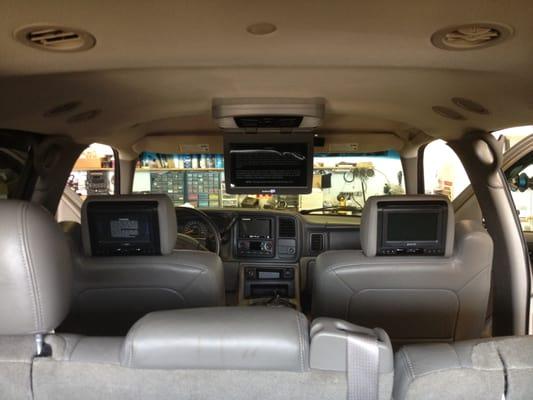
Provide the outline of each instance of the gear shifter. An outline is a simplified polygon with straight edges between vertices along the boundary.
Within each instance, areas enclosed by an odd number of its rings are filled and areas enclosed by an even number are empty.
[[[271,298],[253,303],[254,306],[260,305],[264,306],[273,307],[286,307],[296,309],[296,305],[292,303],[289,299],[282,297],[276,292],[274,291],[273,295]]]

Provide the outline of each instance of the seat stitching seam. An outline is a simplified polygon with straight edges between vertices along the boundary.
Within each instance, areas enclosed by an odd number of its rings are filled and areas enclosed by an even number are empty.
[[[412,361],[409,356],[406,348],[404,348],[402,353],[404,357],[408,367],[410,373],[413,378],[415,377],[414,365],[413,365]]]
[[[18,360],[14,359],[15,360],[9,359],[2,359],[4,360],[0,361],[0,364],[11,363],[29,364],[32,364],[33,361],[29,360],[31,361]]]
[[[457,293],[459,293],[469,284],[477,278],[488,269],[489,269],[493,266],[490,263],[484,267],[473,276],[467,281],[459,288],[457,289]]]
[[[351,292],[351,296],[348,297],[348,300],[345,306],[344,319],[348,319],[350,309],[352,300],[354,296],[356,296],[359,292],[354,289],[337,274],[337,271],[331,271],[333,272],[335,277],[340,281],[343,286]]]
[[[23,221],[22,223],[24,208],[24,204],[21,204],[19,208],[20,208],[20,218],[17,225],[18,228],[19,244],[26,273],[26,281],[30,294],[32,310],[34,326],[36,331],[38,328],[37,311],[35,301],[35,294],[33,288],[33,284],[31,279],[31,275],[28,264],[27,255],[25,249],[24,237],[23,226]]]
[[[299,344],[299,354],[301,370],[304,371],[303,351],[303,344],[301,326],[301,322],[298,314],[296,314],[296,319],[298,332]]]
[[[171,263],[173,262],[166,263],[162,262],[158,262],[151,265],[161,266],[182,267],[193,269],[197,271],[204,272],[208,271],[209,268],[202,266],[193,265],[181,263]],[[114,260],[107,260],[114,265],[129,266],[133,268],[146,265],[145,262],[121,262]],[[81,264],[84,264],[82,259],[93,258],[85,256],[80,259],[82,260]],[[136,259],[139,257],[130,257]],[[120,257],[123,258],[128,258],[126,257]],[[160,256],[163,257],[165,256]]]
[[[76,341],[68,355],[68,357],[69,361],[72,357],[74,353],[76,348],[77,348],[79,343],[81,342],[82,338],[80,337],[78,337]]]
[[[355,261],[349,264],[342,264],[334,265],[327,267],[326,271],[331,272],[341,269],[355,268],[360,267],[367,266],[372,269],[375,265],[369,261],[359,262]],[[382,261],[382,265],[386,267],[396,265],[414,265],[418,266],[421,265],[423,266],[428,264],[425,262],[421,262],[407,261],[403,262],[394,260],[395,262],[386,263]],[[450,258],[445,260],[435,260],[434,264],[439,265],[443,264],[444,265],[450,264]],[[452,262],[455,262],[455,259],[452,259]]]
[[[453,371],[468,370],[474,369],[476,370],[490,372],[498,371],[499,370],[492,369],[474,368],[458,366],[458,367],[445,368],[441,368],[429,371],[427,371],[416,376],[415,379],[416,380],[423,377],[433,374],[439,374],[445,372]]]
[[[35,266],[33,260],[31,248],[28,244],[28,239],[25,233],[25,243],[27,244],[26,249],[27,253],[33,282],[36,294],[35,298],[36,302],[38,323],[40,325],[40,329],[44,329],[44,317],[43,308],[38,280],[36,277],[36,273]],[[24,232],[28,232],[27,222],[28,220],[27,216],[28,208],[29,207],[25,207],[24,211],[23,224]]]
[[[206,270],[200,270],[196,275],[186,286],[182,287],[180,291],[181,293],[185,293],[195,282],[198,278],[207,272]],[[184,295],[183,297],[185,297]]]
[[[450,345],[448,344],[449,347],[453,350],[456,357],[457,363],[461,368],[464,366],[462,365],[460,360],[459,355],[455,347],[456,346]]]
[[[131,338],[129,342],[130,351],[128,355],[128,360],[127,362],[129,367],[131,367],[134,359],[134,340],[138,331],[140,325],[138,322],[134,327],[131,333]]]
[[[164,286],[142,286],[138,287],[134,286],[108,286],[104,287],[98,286],[100,287],[94,287],[84,288],[76,293],[78,297],[84,294],[91,292],[110,290],[131,290],[131,289],[135,290],[156,289],[160,289],[167,290],[178,296],[181,300],[185,301],[185,297],[183,295],[180,290]]]

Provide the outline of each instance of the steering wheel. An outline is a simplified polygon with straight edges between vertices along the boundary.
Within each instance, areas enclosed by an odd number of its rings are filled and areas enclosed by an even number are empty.
[[[220,255],[221,242],[221,238],[220,233],[217,227],[205,212],[194,208],[188,207],[175,207],[177,216],[180,213],[187,213],[192,214],[205,223],[209,231],[206,239],[210,240],[214,244],[214,248],[213,252],[218,255]],[[198,240],[191,236],[179,233],[177,233],[178,241],[185,242],[193,246],[193,248],[205,251],[211,251],[201,244]],[[178,222],[179,225],[179,219]]]

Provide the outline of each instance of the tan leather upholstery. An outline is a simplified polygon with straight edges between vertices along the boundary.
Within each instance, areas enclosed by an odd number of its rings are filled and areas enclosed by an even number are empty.
[[[223,266],[221,259],[213,253],[187,250],[173,250],[177,234],[176,219],[172,203],[167,195],[128,195],[126,196],[99,196],[89,197],[84,204],[82,215],[82,229],[83,253],[76,253],[74,260],[74,295],[72,305],[72,315],[69,322],[74,318],[77,324],[83,324],[83,330],[69,325],[65,328],[86,334],[87,329],[94,334],[106,334],[106,331],[92,331],[91,327],[98,317],[109,326],[115,324],[121,327],[118,333],[123,334],[137,319],[150,312],[160,310],[225,305]],[[87,217],[87,203],[95,202],[122,201],[126,203],[147,201],[158,201],[158,213],[160,233],[161,256],[118,256],[96,257],[91,256],[91,248]],[[95,319],[90,322],[89,317]]]
[[[151,313],[137,322],[129,332],[124,342],[121,359],[122,365],[133,368],[144,369],[212,369],[249,370],[308,371],[309,367],[309,333],[308,322],[304,315],[289,308],[259,307],[225,307],[223,308],[204,308],[192,310],[172,310]]]
[[[51,216],[44,208],[28,202],[11,200],[0,200],[0,207],[0,399],[33,399],[32,384],[32,362],[40,349],[43,355],[42,336],[55,329],[67,315],[70,299],[71,275],[71,261],[69,248],[62,231]]]
[[[39,206],[24,201],[2,200],[0,206],[0,335],[16,335],[45,333],[56,328],[68,313],[71,283],[71,261],[70,252],[62,231],[47,211]]]
[[[485,400],[518,399],[529,399],[533,397],[533,336],[518,336],[516,337],[502,337],[456,342],[452,344],[427,344],[406,346],[396,353],[395,359],[394,400],[457,399],[481,399]]]
[[[363,326],[384,328],[395,344],[423,341],[448,341],[475,338],[480,336],[484,326],[490,283],[493,245],[491,239],[482,226],[473,221],[462,221],[456,224],[454,234],[448,232],[448,237],[455,237],[452,256],[392,256],[382,257],[365,255],[376,253],[368,250],[370,241],[376,241],[377,230],[368,228],[376,221],[363,221],[364,251],[331,251],[321,254],[316,260],[312,310],[313,317],[325,316],[343,319]],[[363,219],[369,215],[368,211],[363,213]]]

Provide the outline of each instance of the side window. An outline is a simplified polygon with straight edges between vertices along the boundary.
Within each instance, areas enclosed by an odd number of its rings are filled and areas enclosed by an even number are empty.
[[[0,135],[0,199],[6,199],[15,198],[21,194],[23,187],[27,182],[25,182],[25,173],[30,156],[30,141],[23,138],[19,138],[7,135],[6,136]]]
[[[502,136],[504,137],[504,153],[512,148],[522,140],[533,133],[533,125],[527,125],[525,126],[512,127],[499,130],[493,132],[494,137],[498,139]]]
[[[115,193],[115,157],[113,148],[107,145],[95,143],[87,147],[82,153],[76,162],[69,177],[57,211],[56,218],[58,222],[65,221],[72,221],[79,222],[81,206],[88,195],[111,195]]]
[[[424,178],[424,186],[426,194],[441,194],[447,196],[450,200],[454,200],[470,183],[469,179],[463,166],[460,160],[454,151],[443,140],[435,140],[427,145],[424,150],[423,158]]]
[[[507,173],[507,177],[509,182],[514,203],[519,215],[520,222],[523,230],[527,232],[533,232],[533,153],[530,153],[524,160],[517,165],[511,168]]]
[[[26,163],[28,154],[24,152],[15,149],[11,149],[0,146],[0,199],[5,199],[12,198],[18,190]]]

